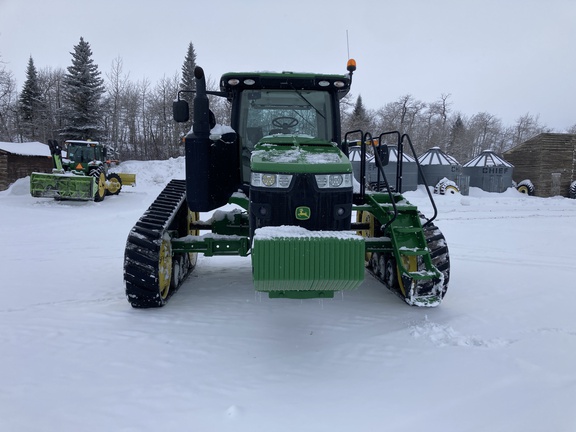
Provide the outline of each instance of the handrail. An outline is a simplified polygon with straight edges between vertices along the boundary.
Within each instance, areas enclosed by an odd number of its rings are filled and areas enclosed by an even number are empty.
[[[380,158],[380,150],[382,143],[382,137],[386,134],[381,134],[378,139],[378,150],[375,151],[374,154],[375,161],[378,172],[377,173],[377,183],[379,187],[380,181],[380,176],[381,174],[394,211],[393,217],[382,227],[382,231],[385,231],[396,219],[398,215],[398,211],[394,197],[394,196],[391,190],[384,171],[384,167]],[[370,133],[370,139],[372,142],[372,137]]]
[[[423,223],[423,228],[435,220],[438,214],[438,210],[428,185],[420,164],[410,137],[407,133],[402,134],[398,131],[388,131],[380,134],[378,138],[378,150],[373,152],[377,169],[377,184],[380,185],[380,176],[382,176],[386,190],[390,198],[391,203],[394,210],[394,215],[381,229],[386,230],[394,221],[398,215],[398,211],[392,190],[384,172],[379,150],[382,146],[383,138],[388,135],[396,135],[397,139],[397,151],[398,153],[396,171],[396,181],[395,192],[400,193],[402,189],[403,169],[404,140],[406,140],[414,158],[417,166],[418,172],[423,181],[425,188],[434,211],[434,215]],[[361,139],[360,145],[361,153],[360,178],[360,195],[363,202],[365,202],[366,186],[366,142],[373,142],[373,135],[369,132],[364,133],[361,129],[346,132],[344,140],[347,149],[349,135],[360,133]]]
[[[423,226],[424,227],[429,224],[437,218],[438,212],[436,205],[431,193],[417,156],[411,140],[408,134],[404,133],[402,136],[400,141],[403,142],[404,138],[406,138],[410,147],[418,169],[418,173],[419,173],[422,179],[427,193],[429,197],[431,203],[434,210],[434,214],[431,218],[427,219]],[[398,159],[401,160],[400,150]]]

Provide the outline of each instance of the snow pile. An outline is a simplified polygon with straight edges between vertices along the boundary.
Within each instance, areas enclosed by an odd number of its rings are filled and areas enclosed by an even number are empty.
[[[136,173],[136,181],[138,186],[145,188],[149,186],[163,186],[168,183],[171,179],[185,179],[185,156],[177,157],[162,161],[150,161],[146,162],[138,161],[125,161],[113,168],[111,171],[122,173]]]
[[[30,177],[28,176],[17,180],[9,186],[7,190],[0,191],[0,196],[5,195],[14,195],[19,196],[26,195],[30,195]]]

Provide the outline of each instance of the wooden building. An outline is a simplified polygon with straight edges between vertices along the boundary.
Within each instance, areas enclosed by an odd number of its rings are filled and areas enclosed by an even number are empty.
[[[39,142],[19,143],[14,143],[0,142],[0,191],[5,190],[14,182],[19,179],[27,176],[34,172],[51,172],[53,167],[53,162],[48,145]]]
[[[519,182],[528,178],[534,186],[534,195],[542,197],[561,196],[569,197],[570,183],[576,180],[576,134],[542,133],[505,152],[504,157],[514,165],[514,181]]]

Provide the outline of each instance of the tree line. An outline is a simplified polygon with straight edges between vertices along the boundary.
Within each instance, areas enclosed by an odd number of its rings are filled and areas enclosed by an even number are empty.
[[[541,133],[553,132],[550,128],[540,123],[538,115],[525,114],[519,117],[513,125],[509,126],[504,125],[501,119],[487,112],[481,112],[469,117],[452,109],[449,94],[443,94],[435,101],[429,103],[420,101],[409,94],[400,97],[395,101],[391,102],[376,110],[366,109],[359,94],[355,102],[348,98],[344,102],[349,108],[343,111],[343,130],[360,129],[366,131],[387,131],[396,130],[409,134],[418,156],[433,147],[439,147],[461,163],[465,163],[485,150],[491,150],[501,155],[505,151]],[[576,123],[565,132],[576,133]]]
[[[37,68],[31,56],[28,63],[25,81],[20,91],[12,74],[0,60],[0,141],[19,142],[76,139],[89,139],[101,141],[116,149],[122,159],[153,160],[180,156],[184,154],[182,138],[191,129],[191,123],[177,124],[172,120],[172,103],[180,90],[193,90],[195,85],[193,74],[196,63],[196,54],[192,42],[187,47],[181,71],[152,84],[147,78],[134,82],[124,68],[120,56],[114,60],[108,73],[104,77],[92,58],[90,44],[81,37],[79,43],[73,47],[71,64],[67,69]],[[500,153],[539,133],[551,131],[535,115],[527,114],[519,117],[514,125],[507,126],[497,117],[485,112],[467,116],[452,109],[450,95],[444,93],[434,102],[423,102],[410,95],[405,95],[375,110],[366,108],[359,94],[355,99],[351,93],[342,100],[342,125],[344,131],[359,129],[373,133],[394,130],[409,134],[419,155],[431,147],[439,147],[460,161],[465,162],[485,150],[493,150]],[[211,97],[211,107],[220,123],[229,124],[229,105],[223,98]],[[191,101],[193,96],[189,93],[181,93],[181,98]],[[216,90],[217,84],[209,79],[208,88]],[[566,131],[576,134],[576,124]]]

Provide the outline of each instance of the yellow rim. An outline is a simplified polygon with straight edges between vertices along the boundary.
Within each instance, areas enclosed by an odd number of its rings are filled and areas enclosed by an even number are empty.
[[[159,291],[160,295],[162,299],[166,299],[169,293],[172,271],[172,256],[170,238],[163,238],[160,248],[159,257],[158,269]]]
[[[522,185],[517,188],[518,192],[525,194],[529,194],[529,188],[527,186],[523,185]]]
[[[369,228],[366,230],[361,230],[357,231],[358,236],[366,237],[370,238],[375,236],[375,220],[372,213],[369,212],[359,211],[356,216],[357,222],[364,224],[369,224]],[[367,262],[371,259],[372,253],[368,251],[365,255],[365,261]]]
[[[458,193],[459,191],[459,190],[456,186],[450,185],[445,187],[445,194],[451,193],[452,194]]]
[[[105,195],[106,187],[106,178],[104,173],[102,172],[101,172],[98,178],[98,194],[101,198],[102,197]]]
[[[110,177],[108,180],[107,188],[110,193],[113,194],[117,193],[121,188],[121,182],[115,177]]]
[[[409,272],[413,272],[417,271],[418,267],[417,258],[416,256],[409,256],[403,255],[401,256],[403,268]],[[404,285],[402,277],[402,273],[399,266],[397,266],[398,274],[398,281],[400,289],[405,298],[407,296],[407,291]]]

